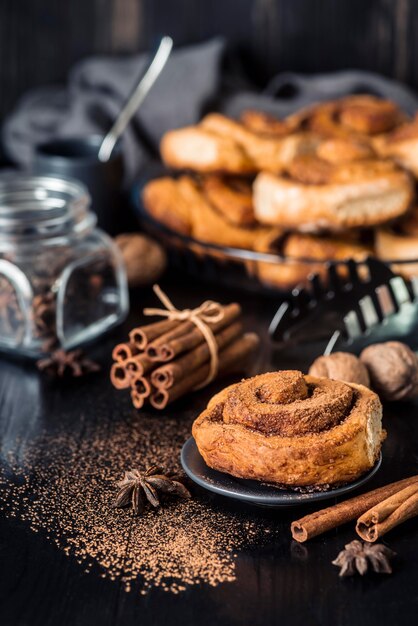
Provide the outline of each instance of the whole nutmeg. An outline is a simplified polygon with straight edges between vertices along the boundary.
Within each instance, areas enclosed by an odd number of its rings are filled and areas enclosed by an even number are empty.
[[[131,287],[136,287],[148,285],[157,281],[161,276],[166,268],[167,260],[164,249],[156,242],[147,236],[138,233],[117,235],[115,242],[121,251],[125,264],[127,275],[128,285]]]
[[[309,370],[309,374],[318,377],[323,377],[364,385],[368,387],[370,383],[369,375],[367,369],[358,357],[350,353],[341,352],[337,352],[329,355],[318,357],[312,364]]]
[[[363,350],[360,356],[361,361],[365,364],[369,372],[372,386],[383,399],[390,400],[401,400],[413,398],[418,395],[418,359],[415,353],[406,345],[400,342],[392,341],[388,342],[372,345]]]

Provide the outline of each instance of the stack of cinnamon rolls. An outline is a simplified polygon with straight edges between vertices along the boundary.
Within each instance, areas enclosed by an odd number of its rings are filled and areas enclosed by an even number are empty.
[[[173,230],[204,242],[261,252],[281,254],[286,260],[278,263],[259,262],[247,267],[266,283],[286,289],[304,281],[309,273],[323,270],[325,260],[363,259],[372,254],[386,261],[418,258],[418,205],[415,198],[415,179],[418,175],[418,118],[411,120],[392,102],[371,96],[359,95],[314,105],[282,120],[257,111],[246,111],[238,122],[217,113],[209,114],[197,125],[170,131],[162,138],[161,149],[162,160],[177,174],[150,181],[143,190],[143,203],[150,215]],[[418,275],[418,264],[412,263],[395,268],[408,275]]]

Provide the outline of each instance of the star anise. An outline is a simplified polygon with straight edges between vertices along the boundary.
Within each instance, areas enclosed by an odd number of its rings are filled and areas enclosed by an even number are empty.
[[[368,570],[370,565],[372,571],[379,573],[384,573],[389,574],[393,572],[390,564],[390,560],[396,553],[383,544],[377,544],[366,542],[355,540],[346,545],[344,550],[339,553],[337,557],[332,563],[341,568],[338,576],[350,576],[358,573],[363,576]]]
[[[67,375],[75,377],[79,377],[89,373],[100,371],[100,366],[96,363],[86,357],[82,350],[78,349],[73,351],[67,352],[61,348],[57,348],[49,356],[37,361],[37,366],[41,371],[45,371],[49,374],[54,376],[63,377]]]
[[[155,508],[160,506],[159,492],[174,495],[182,498],[189,499],[191,495],[184,485],[179,481],[177,476],[169,474],[165,474],[163,468],[156,466],[152,466],[144,472],[134,469],[126,472],[122,481],[118,482],[119,490],[114,505],[116,507],[124,507],[130,505],[133,509],[135,514],[141,514],[145,509],[147,501]]]

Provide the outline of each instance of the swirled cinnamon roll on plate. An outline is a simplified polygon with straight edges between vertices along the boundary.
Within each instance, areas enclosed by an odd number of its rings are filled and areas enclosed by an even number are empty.
[[[208,406],[194,423],[192,431],[200,453],[209,467],[239,477],[290,486],[314,486],[333,485],[352,481],[373,467],[379,455],[384,435],[381,423],[382,408],[378,396],[364,386],[304,375],[297,371],[281,371],[259,375],[228,387],[213,397]]]

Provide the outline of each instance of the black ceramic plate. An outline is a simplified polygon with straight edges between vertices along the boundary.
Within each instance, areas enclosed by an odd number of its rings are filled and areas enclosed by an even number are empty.
[[[200,486],[217,494],[243,501],[256,505],[274,507],[281,507],[294,506],[327,499],[347,494],[363,485],[373,477],[380,467],[382,459],[381,455],[373,468],[357,480],[347,485],[325,491],[308,493],[300,493],[262,484],[256,481],[239,479],[227,474],[213,470],[207,466],[199,452],[194,439],[190,437],[183,446],[181,454],[181,463],[184,470],[189,477]]]

